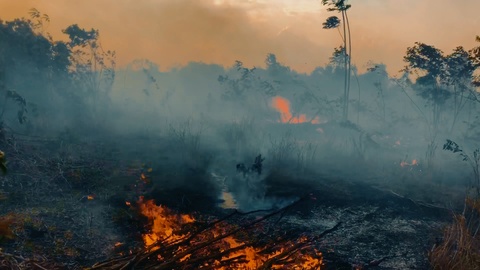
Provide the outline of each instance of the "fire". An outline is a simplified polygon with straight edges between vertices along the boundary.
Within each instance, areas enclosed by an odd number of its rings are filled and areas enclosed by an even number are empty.
[[[409,163],[405,161],[402,161],[400,164],[401,167],[411,166],[415,166],[419,164],[418,163],[416,159],[414,159],[413,158],[412,163]]]
[[[278,96],[277,96],[272,99],[272,107],[277,110],[280,114],[280,122],[285,123],[287,123],[296,124],[309,122],[313,124],[319,124],[320,120],[318,116],[316,117],[312,120],[308,121],[307,118],[306,114],[301,114],[297,117],[298,116],[293,116],[290,109],[290,103],[288,99]]]
[[[232,253],[226,260],[236,257],[241,256],[245,256],[246,262],[236,268],[248,270],[252,269],[259,269],[267,261],[276,256],[282,255],[284,253],[288,253],[290,248],[291,248],[295,245],[292,242],[290,245],[283,247],[276,251],[270,254],[264,255],[261,248],[254,248],[250,246],[246,246],[245,248],[241,249],[237,252]],[[300,259],[303,260],[296,263],[298,264],[289,269],[319,269],[318,267],[322,264],[321,253],[317,251],[317,256],[320,258],[315,258],[309,255],[305,255]],[[223,240],[228,244],[228,248],[234,249],[243,245],[245,245],[245,243],[237,241],[232,237],[228,237]],[[272,265],[270,269],[288,269],[283,265]],[[298,241],[306,241],[306,239],[301,239]],[[219,268],[223,270],[227,268]]]
[[[189,260],[198,261],[201,256],[207,258],[211,256],[216,258],[205,266],[210,269],[221,270],[233,269],[242,269],[246,270],[253,269],[319,269],[322,264],[322,253],[314,249],[313,254],[301,254],[300,250],[312,249],[306,237],[302,237],[295,242],[289,242],[280,244],[275,241],[262,247],[256,247],[248,243],[250,235],[228,223],[218,222],[211,226],[209,231],[199,235],[195,230],[185,232],[185,226],[196,222],[195,218],[190,215],[176,213],[162,205],[156,205],[153,200],[146,201],[141,196],[138,202],[140,212],[150,220],[151,226],[150,231],[142,236],[146,247],[150,247],[154,244],[160,242],[165,243],[151,250],[158,250],[167,245],[177,246],[179,263],[188,263]],[[235,230],[241,234],[238,238],[231,232]],[[188,245],[178,244],[188,238]],[[197,246],[202,246],[205,250],[194,248]],[[159,255],[156,257],[161,261],[163,256]]]
[[[96,195],[88,195],[87,198],[89,200],[94,200],[95,196]]]
[[[191,223],[195,221],[195,219],[189,215],[179,215],[175,214],[165,207],[156,205],[153,200],[144,201],[143,195],[141,196],[138,203],[140,207],[140,212],[149,219],[149,220],[153,222],[150,233],[144,235],[143,239],[146,246],[150,246],[156,242],[160,240],[169,239],[168,242],[177,240],[182,238],[184,235],[175,235],[174,232],[179,231],[184,224]]]

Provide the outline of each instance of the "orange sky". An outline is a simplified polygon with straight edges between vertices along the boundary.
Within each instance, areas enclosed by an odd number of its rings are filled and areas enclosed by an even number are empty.
[[[341,41],[337,30],[322,30],[322,21],[332,13],[327,13],[318,0],[80,0],[0,0],[0,18],[4,20],[28,16],[28,10],[33,7],[50,16],[51,22],[47,29],[56,39],[63,38],[60,30],[76,22],[80,27],[99,29],[104,48],[116,50],[119,67],[135,59],[147,58],[157,63],[164,70],[193,61],[222,64],[230,67],[236,60],[241,60],[248,66],[262,66],[267,53],[275,53],[279,61],[301,72],[310,72],[315,66],[324,65],[333,51],[333,47],[340,45]],[[392,75],[403,67],[402,57],[407,47],[418,41],[434,45],[448,53],[459,44],[469,48],[476,45],[474,41],[476,35],[480,35],[480,1],[476,0],[351,0],[350,20],[352,28],[353,62],[363,71],[368,60],[385,63]]]

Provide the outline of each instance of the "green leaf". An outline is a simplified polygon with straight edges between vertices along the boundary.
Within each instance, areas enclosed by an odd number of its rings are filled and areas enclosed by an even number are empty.
[[[323,28],[326,29],[330,29],[337,28],[340,24],[340,19],[336,16],[332,16],[328,18],[327,18],[325,22],[323,24]]]

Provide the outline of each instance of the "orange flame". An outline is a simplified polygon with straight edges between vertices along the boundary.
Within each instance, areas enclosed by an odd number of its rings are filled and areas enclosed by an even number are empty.
[[[181,239],[185,236],[178,233],[182,226],[196,221],[192,216],[183,214],[176,214],[167,208],[161,205],[156,205],[153,200],[144,201],[144,197],[140,197],[138,203],[141,213],[149,219],[152,224],[149,233],[143,235],[144,244],[148,247],[157,241],[162,240],[172,243]],[[228,250],[238,248],[238,250],[234,251],[223,257],[220,261],[217,261],[209,268],[217,270],[225,270],[230,269],[221,265],[222,262],[240,256],[244,256],[245,261],[236,265],[236,269],[257,269],[261,266],[268,260],[284,252],[288,252],[289,248],[296,244],[292,243],[287,244],[278,250],[270,254],[265,254],[261,248],[255,248],[237,239],[232,236],[228,236],[220,241],[220,249],[222,252]],[[322,256],[321,252],[315,250],[315,256],[306,255],[300,255],[295,260],[295,265],[292,269],[318,269],[322,262]],[[220,225],[214,227],[213,236],[216,237],[224,234],[228,229]],[[270,269],[286,269],[285,266],[272,265]],[[190,260],[191,253],[182,258],[181,261]],[[303,242],[308,239],[302,238],[297,241]]]
[[[88,195],[87,198],[89,200],[94,200],[95,196],[96,195]]]
[[[309,122],[313,124],[319,124],[320,120],[318,116],[317,116],[312,120],[307,122],[307,118],[306,114],[301,114],[297,117],[298,116],[293,116],[290,109],[290,103],[288,99],[278,96],[277,96],[272,99],[272,107],[277,110],[280,114],[280,122],[283,123],[287,123],[296,124]]]
[[[139,203],[141,213],[149,219],[153,223],[151,228],[151,232],[143,236],[144,242],[147,247],[155,243],[156,241],[161,240],[168,238],[172,241],[174,241],[182,238],[183,235],[175,235],[174,232],[179,230],[182,225],[196,221],[194,218],[188,215],[177,215],[172,213],[168,208],[161,206],[157,206],[154,202],[154,200],[143,201],[143,196],[141,196],[138,203]]]
[[[401,167],[411,166],[415,166],[419,164],[418,163],[416,159],[414,159],[413,158],[412,163],[409,163],[405,161],[402,161],[400,164]]]

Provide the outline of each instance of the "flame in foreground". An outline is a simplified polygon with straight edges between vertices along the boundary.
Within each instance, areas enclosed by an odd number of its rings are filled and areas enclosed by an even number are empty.
[[[318,116],[317,116],[312,120],[308,121],[307,118],[306,114],[300,114],[298,117],[293,115],[290,109],[290,103],[288,99],[278,96],[277,96],[272,99],[272,107],[277,110],[280,114],[280,121],[283,123],[289,123],[293,124],[306,123],[308,122],[314,124],[319,124],[320,120]]]
[[[194,218],[188,215],[179,215],[175,214],[165,207],[156,205],[153,200],[143,201],[143,195],[139,201],[140,210],[142,214],[148,218],[153,222],[151,230],[151,233],[143,235],[143,239],[146,246],[149,246],[160,240],[163,240],[168,238],[168,242],[172,242],[182,238],[184,235],[175,235],[173,231],[179,231],[184,223],[185,224],[195,222]]]
[[[179,263],[194,262],[207,258],[216,258],[198,266],[200,269],[205,268],[218,270],[237,269],[242,269],[246,270],[253,269],[319,269],[322,264],[322,254],[318,251],[308,252],[305,247],[308,240],[306,237],[299,239],[295,242],[285,242],[273,240],[262,247],[254,247],[251,243],[260,241],[247,231],[238,229],[243,227],[232,227],[233,225],[224,222],[214,223],[210,230],[202,230],[202,234],[194,230],[189,232],[185,230],[183,226],[192,224],[196,221],[191,215],[177,214],[162,205],[156,205],[153,200],[144,201],[142,196],[138,202],[141,213],[148,218],[151,224],[150,232],[143,236],[145,246],[149,247],[157,241],[162,241],[168,245],[159,245],[156,249],[168,246],[175,246]],[[188,245],[180,245],[181,241],[188,238]],[[159,264],[164,263],[162,256],[158,254]],[[238,232],[239,237],[233,237],[238,234],[232,231]],[[241,238],[246,241],[238,240]]]

